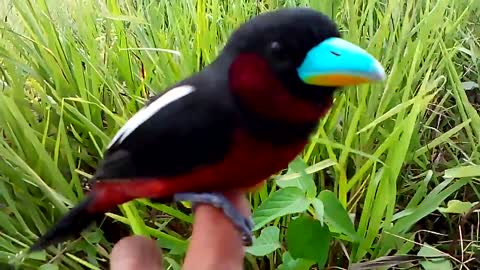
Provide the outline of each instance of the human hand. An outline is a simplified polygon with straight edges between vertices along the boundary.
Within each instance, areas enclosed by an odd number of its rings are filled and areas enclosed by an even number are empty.
[[[214,269],[235,270],[239,270],[243,269],[244,250],[240,233],[224,215],[221,210],[209,205],[200,205],[195,209],[193,229],[191,239],[182,270],[209,270]],[[147,270],[163,270],[161,251],[156,245],[155,241],[141,236],[130,236],[120,240],[113,248],[110,258],[111,259],[110,270],[134,270],[138,269]],[[250,216],[250,210],[248,202],[243,193],[231,193],[225,195],[242,214],[246,216]]]

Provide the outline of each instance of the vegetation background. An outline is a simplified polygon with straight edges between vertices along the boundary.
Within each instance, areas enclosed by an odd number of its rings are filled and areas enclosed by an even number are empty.
[[[167,269],[180,269],[188,239],[192,217],[186,208],[138,200],[123,205],[116,211],[107,214],[100,228],[94,227],[75,240],[29,256],[24,253],[28,246],[84,195],[88,187],[87,182],[110,139],[127,119],[140,108],[147,98],[212,61],[234,28],[259,12],[286,6],[308,6],[325,12],[338,23],[346,39],[363,47],[379,59],[386,68],[389,77],[385,83],[348,88],[338,94],[334,106],[321,125],[302,155],[249,197],[254,213],[256,241],[247,251],[246,269],[377,269],[479,269],[479,214],[478,210],[480,166],[480,89],[480,0],[283,0],[253,0],[235,1],[213,0],[0,0],[0,197],[0,262],[22,265],[23,269],[108,269],[108,251],[120,237],[133,233],[154,237],[165,250]]]

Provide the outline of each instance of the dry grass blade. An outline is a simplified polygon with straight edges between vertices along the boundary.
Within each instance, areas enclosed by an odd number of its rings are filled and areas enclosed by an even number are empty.
[[[395,267],[405,265],[419,264],[421,262],[431,260],[433,259],[448,258],[448,256],[433,256],[429,257],[414,255],[396,255],[392,256],[386,256],[382,257],[366,262],[352,264],[347,270],[366,270],[382,268],[395,269],[400,269],[404,267],[395,268]]]

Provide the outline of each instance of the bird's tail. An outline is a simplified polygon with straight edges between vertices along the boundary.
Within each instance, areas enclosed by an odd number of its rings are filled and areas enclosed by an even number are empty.
[[[109,211],[116,206],[134,199],[142,197],[151,198],[162,198],[168,197],[171,192],[165,184],[165,182],[148,180],[144,181],[127,181],[123,180],[117,181],[110,180],[102,183],[98,182],[79,204],[72,209],[56,224],[45,234],[39,238],[36,242],[30,249],[30,251],[36,251],[44,249],[49,246],[62,242],[74,236],[78,235],[94,221],[101,218],[105,212]]]
[[[48,231],[43,235],[30,247],[29,252],[39,251],[51,245],[57,244],[78,235],[98,218],[103,216],[103,212],[93,212],[88,210],[93,203],[94,197],[94,193],[88,193],[80,203],[73,208],[57,223]]]

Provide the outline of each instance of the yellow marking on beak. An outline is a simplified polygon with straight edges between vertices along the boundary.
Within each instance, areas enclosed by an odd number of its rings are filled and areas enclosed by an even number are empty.
[[[307,79],[308,83],[316,85],[329,86],[347,86],[356,85],[364,83],[371,81],[369,78],[357,76],[338,74],[332,74],[328,75],[325,75],[313,76]]]

